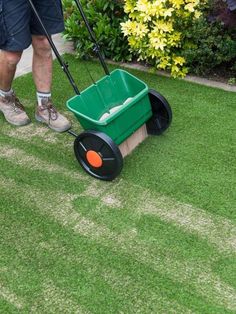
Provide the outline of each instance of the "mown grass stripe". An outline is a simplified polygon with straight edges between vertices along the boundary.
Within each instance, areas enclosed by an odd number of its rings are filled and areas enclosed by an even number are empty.
[[[195,234],[212,244],[221,252],[236,254],[236,225],[226,218],[209,213],[202,209],[194,207],[192,205],[179,202],[169,197],[166,197],[158,193],[151,192],[139,185],[135,184],[129,184],[129,188],[127,190],[127,183],[121,179],[116,184],[107,186],[102,183],[97,181],[88,186],[83,195],[90,196],[96,198],[100,198],[104,201],[104,205],[108,205],[110,203],[106,201],[112,194],[114,199],[112,203],[114,207],[116,203],[119,208],[122,203],[122,207],[132,208],[141,214],[155,216],[162,220],[170,223],[190,233]]]
[[[63,199],[64,205],[64,211],[59,210],[55,214],[55,206],[53,214],[55,218],[65,225],[73,228],[74,231],[86,236],[93,237],[91,238],[95,239],[103,237],[113,240],[116,238],[116,235],[111,233],[106,227],[97,225],[94,222],[82,217],[77,213],[69,213],[72,208],[71,206],[67,207],[67,206],[72,200],[76,199],[77,195],[67,197],[59,195],[60,196],[56,196],[61,200]],[[232,295],[232,291],[226,287],[221,286],[217,280],[211,279],[211,284],[216,288],[218,284],[219,288],[220,286],[222,291],[226,291],[228,295]],[[103,198],[106,195],[105,190],[109,191],[109,193],[115,193],[108,188],[111,187],[107,185],[102,189],[97,188],[97,196],[103,194]],[[144,197],[144,202],[142,198],[142,200],[146,205],[150,198],[146,195],[142,193],[138,193],[138,195]],[[122,181],[119,181],[119,187],[122,188]],[[183,270],[180,277],[183,276],[185,270]],[[91,194],[91,185],[89,189],[89,194]],[[161,208],[159,212],[163,213],[163,208]],[[101,183],[94,183],[95,186]],[[140,205],[140,198],[139,196],[138,201]],[[75,221],[79,221],[80,222],[75,224]],[[136,185],[135,187],[136,191],[138,188]],[[190,267],[189,269],[194,269],[194,267]],[[165,204],[169,203],[165,200]],[[122,238],[117,241],[122,241]],[[171,262],[169,267],[172,267]],[[136,209],[140,207],[135,206]],[[148,212],[150,214],[150,207]],[[141,248],[145,249],[142,245]],[[141,249],[138,246],[137,249]],[[186,280],[190,280],[187,277]],[[179,270],[180,273],[181,266]],[[35,192],[32,193],[35,195]],[[232,302],[234,298],[233,296]],[[209,230],[209,223],[208,228]],[[201,282],[204,283],[204,281]]]
[[[30,155],[23,150],[18,148],[15,148],[10,145],[2,145],[0,148],[0,157],[12,162],[17,165],[25,167],[31,170],[40,170],[45,171],[49,173],[54,173],[63,175],[78,180],[86,182],[88,181],[88,178],[77,171],[70,171],[67,169],[62,167],[57,164],[53,163],[50,163],[45,160],[41,159],[34,155]]]
[[[5,179],[4,184],[4,188],[18,189],[18,192],[27,190],[28,202],[34,202],[39,211],[54,218],[61,225],[102,244],[107,244],[132,256],[139,261],[148,265],[157,271],[168,275],[178,282],[185,283],[191,283],[198,293],[209,300],[223,306],[229,310],[236,310],[236,291],[230,286],[222,282],[220,278],[212,272],[210,266],[200,260],[192,261],[178,259],[176,255],[174,258],[167,248],[165,254],[150,243],[144,240],[139,240],[133,232],[129,233],[119,234],[112,232],[105,226],[99,225],[89,220],[83,218],[80,214],[75,211],[72,202],[76,199],[77,195],[61,194],[56,194],[54,191],[53,199],[51,194],[45,196],[39,189],[35,189],[25,184],[19,187],[14,181]]]
[[[92,309],[103,308],[104,304],[102,300],[99,301],[99,293],[95,303],[95,296],[89,299],[90,288],[84,296],[83,293],[83,286],[89,287],[90,285],[95,286],[107,295],[109,300],[112,300],[112,308],[116,314],[120,308],[125,312],[133,313],[134,304],[139,300],[143,300],[143,308],[147,311],[158,309],[163,305],[163,310],[159,313],[167,313],[164,309],[164,305],[168,306],[173,305],[180,310],[181,306],[184,310],[188,308],[194,309],[196,313],[202,313],[201,309],[208,308],[212,308],[218,313],[228,313],[227,310],[207,302],[199,296],[193,287],[173,281],[165,275],[159,274],[147,265],[138,261],[126,252],[122,253],[118,248],[107,244],[104,240],[98,243],[87,238],[76,237],[66,229],[60,228],[44,214],[37,217],[37,213],[40,213],[33,204],[27,209],[24,201],[14,197],[15,194],[11,194],[9,189],[8,194],[11,200],[16,199],[18,204],[17,211],[25,214],[19,216],[19,223],[12,225],[14,231],[10,238],[15,242],[9,243],[15,247],[19,247],[20,251],[16,253],[18,264],[27,267],[24,272],[21,268],[20,274],[15,273],[19,281],[24,282],[28,291],[29,274],[26,278],[21,278],[23,273],[30,274],[34,276],[31,286],[36,281],[35,275],[42,278],[43,283],[48,277],[71,294],[75,295],[75,299],[82,294],[79,304],[85,305],[85,308]],[[116,297],[114,300],[111,285],[109,289],[103,284],[99,283],[99,279],[104,272],[107,273],[111,266],[124,276],[124,281],[127,276],[133,275],[133,284],[139,288],[133,290],[133,294],[125,294],[129,290],[120,289],[115,289]],[[15,264],[12,260],[12,255],[9,255],[9,264]],[[156,298],[149,301],[149,295],[156,295]],[[109,307],[105,300],[106,308],[106,313],[109,313]],[[43,235],[39,228],[39,221],[42,225]],[[57,235],[56,242],[48,239],[55,238],[55,231]],[[189,300],[189,290],[193,293]],[[46,234],[45,223],[49,231]],[[47,217],[47,222],[41,219]],[[169,302],[163,296],[163,291]],[[44,242],[39,242],[42,238],[44,238]],[[38,301],[38,292],[35,297]],[[12,273],[11,268],[9,268],[10,275]],[[176,302],[181,304],[176,307]],[[77,281],[78,275],[81,279]],[[36,266],[41,265],[40,269]],[[60,274],[59,278],[56,273]],[[93,313],[97,313],[96,309]],[[8,216],[11,216],[9,211]]]
[[[43,275],[43,282],[45,278],[55,277],[54,270],[46,269],[52,265],[62,274],[63,281],[71,281],[70,277],[75,276],[85,268],[86,273],[82,277],[86,278],[85,284],[88,285],[88,282],[93,278],[96,278],[96,283],[97,285],[101,272],[106,272],[105,261],[100,261],[101,267],[99,264],[99,257],[96,261],[96,253],[94,258],[88,254],[93,248],[96,252],[100,248],[102,251],[102,247],[99,243],[98,247],[94,248],[86,241],[86,244],[81,249],[81,242],[76,248],[75,243],[70,243],[73,238],[68,239],[69,246],[65,247],[65,242],[66,234],[59,231],[62,244],[58,243],[58,239],[54,241],[39,242],[43,235],[39,232],[38,227],[37,216],[33,215],[35,222],[33,222],[33,229],[31,229],[32,225],[32,221],[27,221],[27,216],[30,220],[30,209],[25,210],[25,218],[20,222],[14,225],[16,229],[12,235],[11,239],[15,241],[11,245],[21,248],[17,255],[18,255],[18,262],[27,265],[29,260],[28,253],[31,252],[35,265],[42,260],[45,260],[45,268],[43,274],[38,273],[38,277]],[[144,300],[140,309],[147,309],[150,307],[156,309],[163,307],[163,313],[165,306],[168,306],[171,311],[177,308],[184,311],[188,308],[185,306],[177,305],[176,301],[167,301],[157,289],[152,295],[156,294],[156,298],[147,303],[147,299],[151,293],[150,289],[141,288],[143,284],[140,283],[140,290],[136,298]],[[122,306],[126,312],[129,307],[129,312],[132,312],[135,307],[132,303],[130,298],[127,295],[124,301],[124,295],[116,290],[116,294],[120,295],[118,304],[127,304]],[[44,303],[42,299],[43,293],[42,291],[42,297],[40,294],[35,297],[33,303],[34,304],[29,307],[39,311],[44,309]],[[72,290],[70,293],[80,295],[81,286],[77,286],[76,290],[69,285]],[[21,203],[18,198],[18,208],[22,208]],[[113,262],[114,268],[117,261],[116,255]],[[70,276],[66,270],[72,269],[72,273]],[[45,299],[46,306],[50,310],[50,304],[49,305]],[[31,273],[32,271],[29,272],[30,264],[27,267],[27,273]],[[51,222],[48,228],[53,228],[53,223]],[[90,305],[93,306],[93,301],[90,299]],[[111,289],[108,296],[111,298]],[[91,284],[95,284],[94,279],[93,279]],[[24,241],[27,237],[30,241]],[[101,254],[106,258],[107,254]],[[21,276],[21,274],[15,274],[15,276]],[[16,231],[19,236],[15,237]],[[122,259],[118,262],[122,264]],[[131,297],[135,299],[135,294]],[[42,221],[39,216],[38,220]],[[10,216],[9,212],[6,216]],[[85,252],[84,248],[88,248]],[[11,272],[11,268],[9,268],[9,272]],[[26,208],[25,203],[23,208]],[[12,263],[11,258],[9,263]],[[130,265],[133,265],[132,260]],[[113,301],[113,308],[114,306],[114,299]]]
[[[24,308],[25,304],[25,302],[14,293],[11,291],[0,282],[0,297],[4,299],[4,300],[8,302],[12,305],[18,310],[20,310]]]
[[[67,293],[61,289],[55,286],[56,285],[52,282],[45,282],[44,284],[43,282],[42,294],[38,296],[38,300],[33,304],[30,310],[30,313],[62,313],[60,314],[68,313],[85,314],[89,314],[90,312],[82,307],[69,297]]]
[[[130,298],[132,301],[132,313],[151,313],[155,311],[157,313],[164,313],[168,307],[168,313],[177,313],[175,312],[190,314],[194,312],[188,308],[169,298],[163,295],[157,295],[156,290],[143,291],[145,288],[140,282],[113,269],[107,269],[102,275],[104,279],[111,287],[115,291],[120,294],[124,294],[129,294]]]

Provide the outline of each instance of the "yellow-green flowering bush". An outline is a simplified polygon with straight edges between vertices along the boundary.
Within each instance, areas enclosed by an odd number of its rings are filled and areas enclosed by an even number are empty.
[[[204,7],[208,0],[125,0],[125,11],[129,17],[126,22],[121,23],[122,31],[128,39],[130,50],[138,55],[139,60],[144,60],[154,64],[159,69],[170,70],[173,77],[184,77],[188,71],[183,52],[185,49],[194,48],[194,45],[189,37],[185,35],[189,27],[201,16]]]

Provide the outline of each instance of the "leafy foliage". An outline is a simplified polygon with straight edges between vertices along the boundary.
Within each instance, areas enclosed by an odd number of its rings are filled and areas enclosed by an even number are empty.
[[[194,23],[186,32],[186,38],[193,43],[193,47],[186,47],[183,51],[183,55],[187,61],[190,71],[197,74],[206,74],[215,67],[233,60],[236,58],[236,41],[228,30],[228,33],[220,23],[216,21],[209,23],[206,18],[202,17]]]
[[[157,68],[170,71],[173,77],[183,77],[189,72],[199,74],[205,74],[220,65],[227,63],[231,65],[235,63],[236,57],[236,37],[233,31],[225,26],[217,16],[225,10],[226,6],[221,0],[120,0],[113,1],[109,0],[81,0],[84,10],[93,31],[106,57],[117,61],[131,61],[136,59],[152,65]],[[91,39],[74,1],[68,0],[63,0],[66,30],[65,37],[73,40],[79,57],[86,58],[94,55],[93,49],[94,45]]]
[[[201,5],[198,0],[155,0],[151,1],[145,0],[125,0],[125,12],[129,15],[129,20],[122,24],[122,31],[128,38],[131,51],[138,54],[140,60],[147,60],[155,65],[159,69],[170,70],[173,77],[178,77],[185,76],[188,70],[186,66],[186,60],[183,56],[184,47],[191,47],[193,44],[186,35],[187,29],[201,16],[206,0],[201,1]]]
[[[123,1],[103,0],[98,1],[92,0],[87,1],[83,0],[81,2],[89,23],[106,58],[111,58],[116,61],[130,61],[132,58],[128,48],[128,43],[121,32],[120,24],[124,19]],[[88,58],[86,57],[94,55],[94,45],[90,38],[88,31],[74,2],[70,0],[64,0],[63,2],[65,18],[65,25],[66,29],[65,33],[65,37],[74,41],[76,50],[79,57]]]

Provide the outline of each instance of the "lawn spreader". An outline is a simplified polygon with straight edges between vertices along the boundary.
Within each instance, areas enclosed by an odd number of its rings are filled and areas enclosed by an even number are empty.
[[[52,48],[76,95],[67,101],[67,108],[72,111],[85,131],[77,135],[72,129],[68,131],[71,135],[75,136],[74,147],[75,156],[82,167],[87,173],[96,178],[109,181],[117,177],[121,172],[123,165],[123,158],[148,135],[160,135],[169,127],[172,120],[172,113],[171,108],[168,102],[161,94],[154,90],[149,88],[145,83],[133,75],[126,71],[121,69],[116,69],[110,73],[104,59],[97,41],[85,15],[81,4],[79,0],[74,0],[79,11],[86,26],[91,39],[94,44],[94,48],[106,75],[81,92],[80,92],[70,72],[66,63],[60,55],[52,39],[44,25],[32,1],[28,0]]]

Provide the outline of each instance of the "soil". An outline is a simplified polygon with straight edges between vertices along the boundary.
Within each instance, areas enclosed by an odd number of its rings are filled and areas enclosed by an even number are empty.
[[[230,84],[230,80],[236,80],[236,70],[233,70],[231,64],[223,64],[212,70],[210,72],[204,75],[197,75],[200,77],[205,78],[216,81],[228,84]],[[232,85],[236,85],[235,83]],[[190,75],[192,74],[190,73],[189,73]]]

